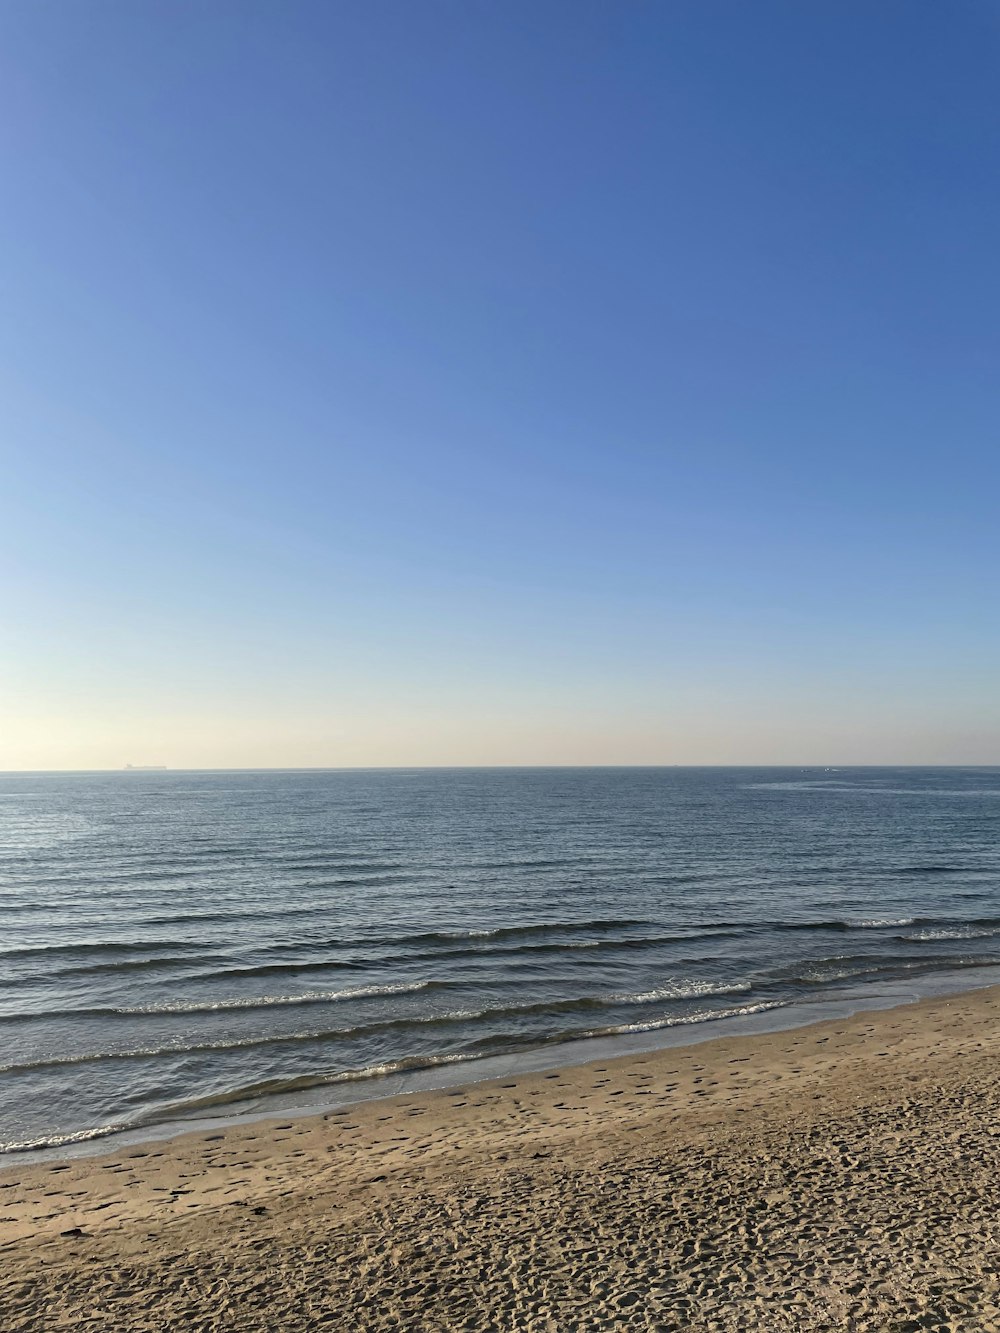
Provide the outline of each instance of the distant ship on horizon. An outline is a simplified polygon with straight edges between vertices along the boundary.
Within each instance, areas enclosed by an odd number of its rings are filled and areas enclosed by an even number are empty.
[[[128,763],[124,766],[126,771],[166,771],[167,765],[135,765]]]

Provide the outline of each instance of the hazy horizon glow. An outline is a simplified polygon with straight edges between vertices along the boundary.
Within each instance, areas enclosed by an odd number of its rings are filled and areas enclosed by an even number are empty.
[[[4,295],[0,332],[0,770],[541,764],[987,764],[1000,762],[1000,522],[1000,405],[995,386],[1000,340],[1000,123],[995,115],[1000,19],[979,0],[948,10],[907,0],[653,6],[548,0],[543,5],[272,4],[259,0],[67,6],[44,0],[10,0],[0,15],[0,258]]]

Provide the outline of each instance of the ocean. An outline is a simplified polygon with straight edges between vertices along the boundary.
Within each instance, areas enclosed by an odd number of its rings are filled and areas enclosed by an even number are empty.
[[[196,1118],[396,1092],[414,1077],[444,1083],[571,1052],[710,1035],[763,1016],[772,1026],[842,1009],[1000,981],[1000,769],[597,768],[0,774],[0,1154],[61,1150],[125,1130],[157,1131]]]

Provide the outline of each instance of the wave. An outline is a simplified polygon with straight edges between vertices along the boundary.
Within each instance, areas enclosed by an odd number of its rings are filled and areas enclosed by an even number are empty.
[[[921,875],[954,874],[974,872],[976,868],[950,864],[931,864],[920,864],[906,865],[886,870],[884,873],[891,875]]]
[[[640,1005],[665,1000],[677,1000],[746,992],[752,989],[750,981],[720,982],[693,980],[667,983],[660,987],[645,992],[616,994],[606,997],[608,1001],[624,1004]]]
[[[409,950],[379,957],[368,954],[347,955],[321,961],[294,961],[251,964],[225,967],[216,971],[193,973],[195,979],[227,976],[256,977],[367,968],[376,963],[407,964],[432,962],[436,960],[461,960],[483,956],[493,959],[579,951],[609,951],[632,948],[645,949],[665,943],[686,940],[688,936],[673,936],[615,940],[577,940],[540,942],[496,947],[464,947]]]
[[[230,960],[226,957],[217,955],[167,955],[148,958],[117,960],[113,962],[100,962],[59,969],[58,976],[63,977],[92,975],[106,972],[116,974],[122,972],[154,970],[167,968],[174,969],[179,966],[192,967],[203,967],[207,964],[214,964],[222,968]]]
[[[756,923],[750,922],[746,923],[746,929],[758,929],[763,928],[783,932],[836,931],[844,931],[886,928],[914,924],[915,917],[890,917],[886,916],[865,918],[833,918],[814,921],[776,921]]]
[[[175,1056],[186,1056],[316,1042],[353,1040],[363,1036],[399,1029],[436,1025],[445,1026],[478,1018],[488,1011],[461,1010],[440,1014],[432,1014],[377,1021],[336,1029],[312,1030],[224,1040],[186,1043],[180,1041],[163,1045],[55,1056],[32,1061],[21,1061],[0,1065],[0,1074],[21,1073],[43,1069],[118,1061],[139,1061]]]
[[[361,986],[341,990],[309,991],[291,995],[229,997],[216,1000],[177,1001],[130,1006],[76,1006],[21,1013],[0,1013],[0,1024],[37,1022],[41,1019],[131,1016],[164,1016],[184,1014],[212,1013],[221,1011],[267,1009],[276,1006],[300,1006],[395,995],[447,987],[450,983],[430,980]]]
[[[912,926],[928,929],[971,929],[1000,925],[1000,917],[985,917],[966,920],[886,914],[877,916],[829,918],[809,921],[779,920],[723,920],[680,923],[673,929],[635,917],[553,921],[505,926],[300,940],[266,945],[253,951],[262,960],[233,965],[233,950],[212,949],[211,942],[186,939],[85,940],[32,945],[0,951],[0,964],[51,960],[60,975],[184,965],[213,968],[212,975],[258,976],[370,965],[373,961],[406,962],[480,954],[499,957],[566,950],[639,950],[741,932],[749,934],[886,930]],[[141,922],[145,925],[237,920],[242,916],[288,916],[290,912],[243,914],[234,912],[158,918]],[[266,956],[291,950],[301,957],[268,961]],[[296,909],[313,916],[319,908]],[[617,934],[646,928],[646,934]],[[312,961],[320,951],[333,956]]]
[[[166,1108],[165,1114],[182,1118],[217,1107],[229,1106],[258,1098],[309,1090],[329,1086],[479,1060],[486,1058],[489,1052],[477,1049],[456,1052],[408,1056],[375,1064],[328,1074],[307,1074],[269,1079],[225,1091],[188,1099]]]
[[[464,947],[450,949],[412,950],[381,957],[362,954],[312,962],[296,961],[251,964],[227,967],[214,971],[193,974],[193,979],[232,977],[259,977],[370,968],[376,963],[407,964],[448,960],[461,961],[482,956],[494,959],[589,951],[610,952],[619,949],[645,949],[689,938],[685,936],[670,936],[639,939],[545,942],[487,948]]]
[[[329,904],[319,903],[311,906],[274,908],[251,910],[237,906],[231,911],[219,911],[195,913],[190,912],[156,916],[136,918],[138,924],[151,926],[174,925],[190,922],[205,923],[225,923],[236,921],[274,920],[292,917],[315,916],[329,912]]]
[[[183,1115],[263,1097],[390,1077],[395,1075],[484,1060],[496,1055],[613,1036],[687,1026],[746,1016],[783,1007],[788,1002],[775,1000],[715,1010],[704,1010],[689,1014],[614,1026],[571,1029],[527,1042],[508,1034],[484,1040],[458,1051],[407,1056],[323,1075],[303,1075],[267,1080],[176,1104],[169,1109],[174,1115]]]
[[[963,921],[946,917],[887,915],[862,918],[845,918],[803,923],[769,923],[773,929],[781,931],[823,931],[882,930],[913,926],[925,929],[962,930],[991,929],[1000,926],[1000,918],[995,916],[975,917]]]
[[[570,868],[590,864],[594,858],[588,855],[570,855],[546,858],[518,858],[488,861],[470,861],[463,864],[461,868],[476,871],[501,871],[509,869],[525,869]]]
[[[517,1021],[545,1015],[554,1016],[612,1008],[616,1005],[645,1004],[658,1000],[679,1000],[750,988],[742,983],[713,987],[712,983],[678,983],[674,993],[643,992],[620,995],[583,995],[560,1000],[542,1000],[529,1003],[488,1005],[480,1008],[394,1016],[337,1028],[193,1042],[177,1041],[128,1049],[84,1052],[0,1065],[0,1073],[7,1074],[109,1061],[135,1061],[177,1056],[192,1056],[257,1048],[331,1042],[352,1042],[371,1035],[485,1022]],[[561,1029],[550,1034],[495,1034],[501,1040],[513,1038],[533,1045],[548,1040],[569,1040]]]
[[[78,977],[87,977],[104,973],[117,974],[169,968],[203,966],[207,962],[225,963],[224,959],[185,956],[160,957],[149,959],[121,960],[114,962],[97,963],[59,968],[42,973],[32,973],[22,976],[4,977],[2,983],[3,987],[31,988],[41,986],[49,987],[53,980]],[[213,975],[217,973],[188,973],[186,979],[193,979],[198,976]]]
[[[521,953],[541,953],[580,949],[608,950],[649,947],[692,939],[688,933],[671,933],[667,934],[611,937],[595,939],[529,940],[522,942],[507,942],[505,938],[496,936],[484,937],[470,935],[455,938],[454,947],[439,946],[432,951],[408,951],[395,955],[393,959],[406,960],[435,957],[460,957],[464,956],[511,957]]]
[[[902,939],[986,938],[1000,932],[1000,917],[976,917],[965,920],[887,914],[883,916],[834,918],[812,921],[702,922],[644,934],[617,934],[651,924],[636,918],[601,919],[575,923],[565,921],[465,930],[447,930],[266,945],[254,951],[260,961],[234,962],[233,951],[206,953],[204,944],[191,941],[88,941],[38,946],[0,953],[0,962],[50,957],[59,963],[28,975],[11,977],[11,984],[27,985],[50,981],[53,977],[183,968],[187,981],[277,977],[304,977],[385,966],[432,965],[441,960],[455,962],[516,960],[583,951],[602,953],[646,951],[740,933],[758,936],[774,931],[785,933],[839,933],[917,929]],[[266,955],[292,950],[300,956],[269,961]]]
[[[453,945],[457,943],[524,938],[555,933],[604,932],[647,925],[645,921],[629,918],[533,923],[492,928],[422,931],[390,935],[359,936],[266,946],[261,952],[292,948],[301,950],[398,948],[415,945]],[[0,962],[31,958],[85,957],[96,954],[122,954],[169,949],[196,955],[206,947],[204,941],[180,940],[111,940],[89,940],[31,945],[0,951]],[[320,910],[319,906],[272,913],[221,913],[194,915],[186,914],[142,920],[144,925],[247,919],[252,916],[291,915],[296,913],[315,915]]]
[[[729,1018],[746,1016],[788,1006],[788,1000],[759,1001],[761,1002],[726,1009],[701,1012],[603,1028],[576,1035],[575,1039],[591,1038],[642,1032],[714,1021]]]
[[[941,918],[887,915],[864,917],[833,917],[809,921],[779,920],[722,920],[684,923],[671,932],[596,941],[586,943],[609,948],[648,947],[655,945],[685,941],[694,941],[715,936],[744,932],[757,934],[771,931],[784,933],[831,932],[845,932],[863,930],[883,930],[921,924],[933,925],[941,922]],[[433,937],[445,942],[449,940],[473,940],[509,933],[502,931],[471,931],[452,935],[440,933]],[[623,929],[655,925],[647,921],[623,921],[611,923]],[[1000,925],[1000,917],[975,918],[970,924]],[[533,947],[546,948],[575,947],[570,943],[553,942]],[[415,936],[402,939],[400,943],[418,940],[425,937]],[[545,929],[570,929],[553,925]],[[379,944],[392,942],[379,940]],[[585,929],[582,925],[573,929]]]
[[[227,977],[257,977],[285,975],[320,971],[324,972],[355,969],[372,966],[372,960],[365,958],[353,959],[347,958],[313,963],[293,962],[279,962],[254,965],[227,966],[209,971],[203,971],[192,974],[191,980],[217,979],[221,980]]]
[[[646,920],[631,918],[605,918],[599,919],[566,920],[529,923],[507,926],[426,931],[403,936],[383,937],[356,941],[362,943],[383,945],[397,943],[451,943],[467,940],[519,938],[551,933],[577,933],[587,931],[607,931],[650,925]]]
[[[314,991],[293,995],[250,997],[234,997],[213,1001],[180,1002],[91,1010],[67,1011],[82,1013],[103,1013],[124,1015],[202,1013],[225,1010],[266,1008],[274,1006],[296,1006],[411,993],[446,985],[447,983],[423,980],[417,981],[355,987],[336,991]]]
[[[880,918],[864,919],[848,924],[848,929],[852,925],[858,929],[883,929],[893,927],[907,926],[914,924],[915,918],[911,917],[884,917]]]
[[[184,940],[117,940],[99,941],[89,940],[61,943],[22,946],[17,948],[0,950],[0,962],[23,958],[42,956],[63,956],[88,955],[98,953],[124,953],[141,951],[147,953],[151,950],[167,948],[180,951],[194,952],[203,951],[205,947],[203,942]]]
[[[815,961],[795,971],[788,969],[770,973],[771,980],[808,986],[825,985],[838,981],[864,977],[890,978],[934,971],[999,966],[1000,962],[996,957],[957,957],[946,955],[927,955],[909,958],[875,957],[868,955],[844,955]]]
[[[430,990],[444,990],[460,984],[443,980],[423,979],[418,981],[365,985],[336,990],[317,990],[288,995],[226,997],[216,1000],[173,1001],[130,1006],[77,1006],[28,1012],[0,1013],[0,1024],[35,1023],[40,1019],[130,1016],[162,1016],[314,1005],[409,994]],[[570,1010],[592,1006],[637,1005],[743,992],[753,988],[749,981],[717,982],[702,980],[679,980],[642,992],[621,992],[559,1000],[544,1000],[531,1005],[489,1006],[475,1012],[476,1016]],[[428,1020],[419,1016],[392,1021],[401,1022],[424,1022]]]
[[[326,870],[336,872],[368,872],[379,875],[386,874],[402,874],[415,876],[426,874],[426,870],[400,862],[367,861],[362,858],[342,858],[320,855],[312,857],[299,857],[295,859],[286,859],[279,857],[268,858],[270,864],[281,870]]]
[[[913,926],[948,929],[968,929],[1000,926],[1000,918],[993,916],[988,917],[972,918],[967,921],[958,921],[951,918],[883,915],[864,918],[836,918],[811,922],[781,922],[747,923],[747,929],[769,928],[781,932],[880,930]],[[977,894],[961,896],[984,896]]]
[[[1000,926],[979,926],[970,924],[966,925],[946,926],[935,928],[928,928],[905,934],[900,935],[899,939],[911,942],[930,941],[956,939],[973,939],[994,937],[1000,935]]]
[[[33,1151],[64,1147],[105,1137],[137,1127],[142,1121],[121,1122],[63,1134],[54,1134],[33,1139],[0,1141],[0,1154]]]

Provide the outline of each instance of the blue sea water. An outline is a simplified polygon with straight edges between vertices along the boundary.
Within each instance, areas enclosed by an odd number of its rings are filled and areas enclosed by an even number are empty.
[[[661,1040],[679,1027],[712,1033],[721,1020],[881,995],[918,993],[921,984],[977,985],[1000,978],[1000,769],[708,769],[650,768],[0,774],[0,1153],[33,1150],[298,1094],[392,1090],[401,1071],[446,1067],[593,1038]]]

